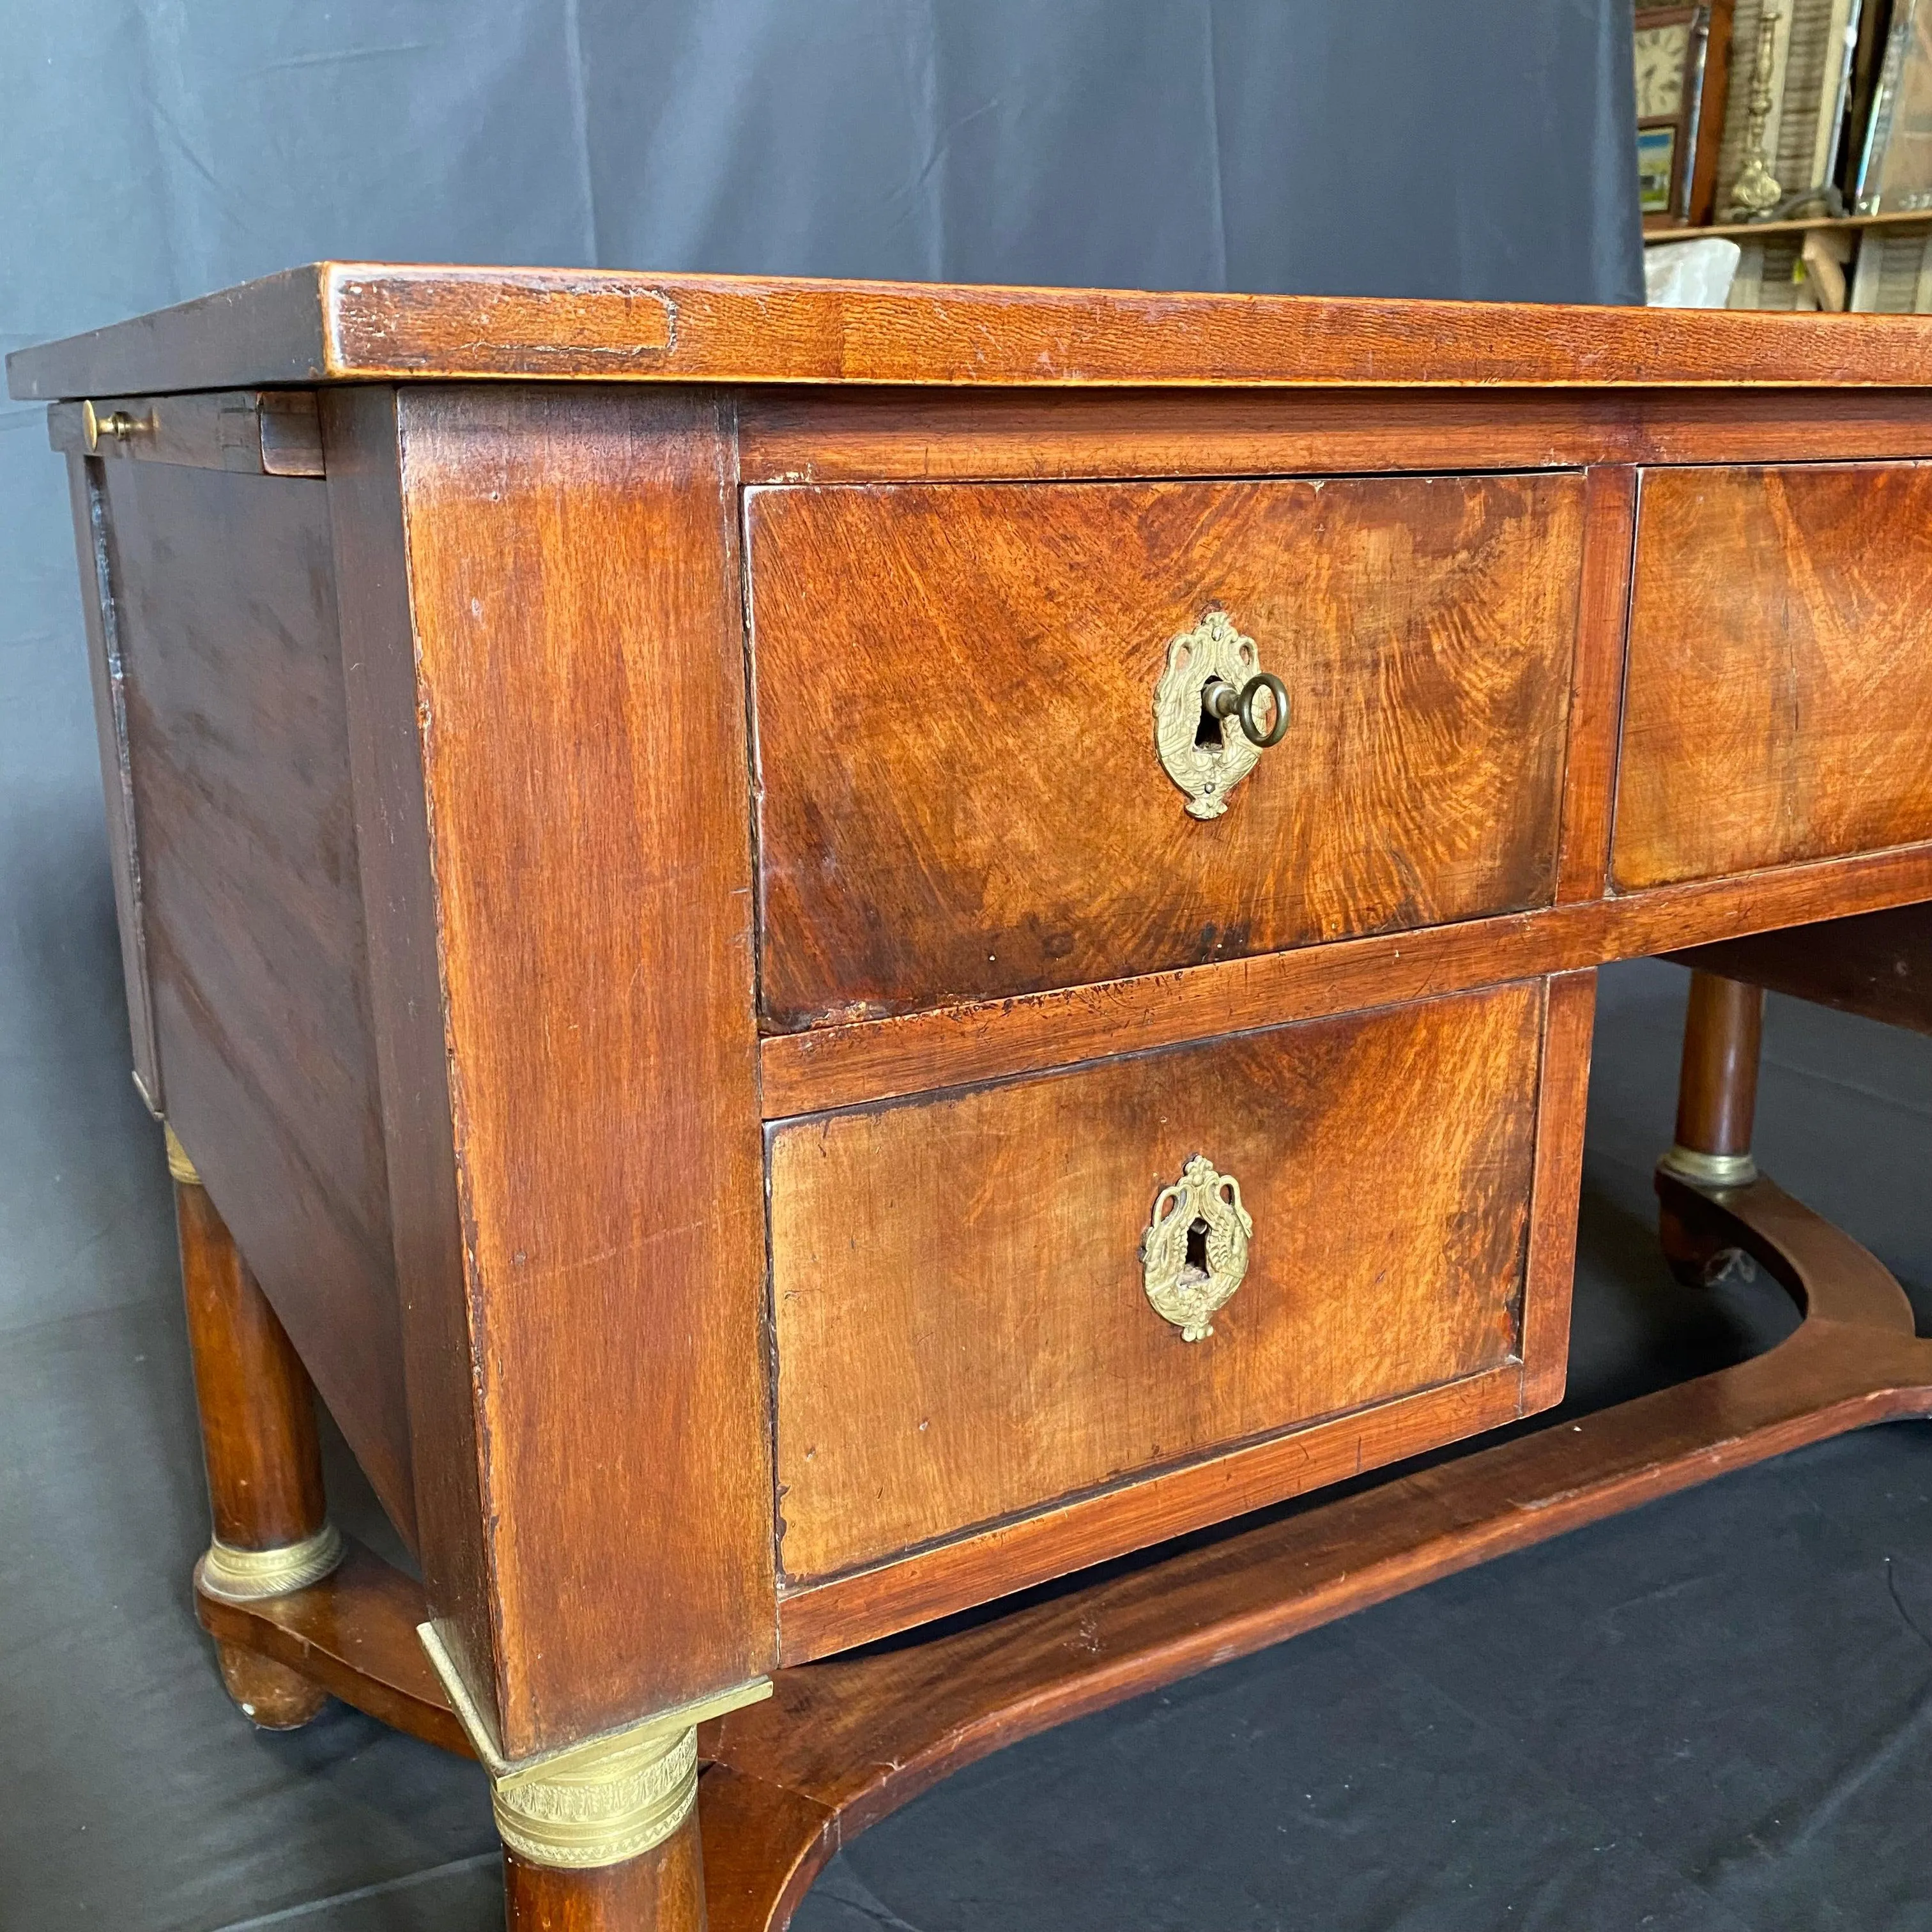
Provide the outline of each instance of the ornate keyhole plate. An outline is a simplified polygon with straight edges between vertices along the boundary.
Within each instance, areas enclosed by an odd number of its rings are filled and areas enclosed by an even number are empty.
[[[1204,1156],[1191,1156],[1178,1182],[1160,1190],[1142,1245],[1145,1295],[1158,1314],[1182,1330],[1182,1340],[1196,1342],[1213,1334],[1212,1318],[1240,1287],[1246,1270],[1252,1224],[1234,1177],[1221,1174]]]
[[[1217,678],[1239,691],[1259,670],[1256,640],[1240,632],[1224,611],[1208,610],[1194,630],[1176,636],[1169,644],[1166,668],[1153,700],[1157,754],[1170,778],[1187,795],[1186,812],[1199,820],[1212,820],[1227,810],[1228,794],[1253,769],[1262,754],[1231,717],[1204,723],[1204,690]]]

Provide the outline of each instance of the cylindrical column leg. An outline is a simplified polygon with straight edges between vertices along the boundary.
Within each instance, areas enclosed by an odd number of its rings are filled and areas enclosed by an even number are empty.
[[[1666,1158],[1688,1178],[1714,1185],[1735,1185],[1756,1177],[1750,1150],[1758,1076],[1764,996],[1761,988],[1694,970],[1686,1016],[1675,1145]]]
[[[1685,1022],[1675,1142],[1659,1162],[1660,1170],[1706,1191],[1744,1186],[1758,1178],[1751,1146],[1760,1053],[1763,989],[1700,970],[1693,970]],[[1666,1206],[1660,1216],[1660,1243],[1673,1274],[1688,1285],[1707,1285],[1727,1270],[1736,1251],[1714,1245]]]
[[[704,1932],[706,1923],[697,1814],[694,1809],[670,1838],[656,1847],[622,1864],[575,1870],[526,1862],[509,1849],[504,1852],[508,1932]]]
[[[699,1823],[700,1773],[698,1724],[770,1694],[770,1680],[757,1678],[639,1718],[632,1724],[514,1761],[503,1760],[473,1694],[434,1621],[418,1626],[425,1650],[491,1783],[493,1814],[504,1846],[508,1932],[704,1932],[706,1918]]]
[[[175,1190],[186,1311],[214,1527],[214,1540],[196,1570],[196,1586],[205,1594],[239,1602],[280,1594],[320,1580],[340,1558],[340,1538],[327,1522],[312,1388],[300,1360],[171,1129],[167,1151]],[[327,1700],[321,1689],[275,1662],[218,1643],[223,1676],[232,1697],[252,1721],[267,1729],[292,1729],[316,1715]]]

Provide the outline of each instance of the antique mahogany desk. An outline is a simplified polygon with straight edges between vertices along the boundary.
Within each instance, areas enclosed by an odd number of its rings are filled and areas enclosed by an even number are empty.
[[[1932,760],[1932,322],[332,265],[294,272],[10,359],[70,460],[136,1071],[172,1165],[214,1522],[196,1592],[232,1694],[258,1724],[299,1725],[332,1694],[487,1765],[516,1927],[778,1926],[840,1840],[976,1754],[1468,1564],[1833,1431],[1932,1407],[1932,1348],[1872,1258],[1755,1174],[1748,1141],[1762,984],[1931,1024]],[[1808,1311],[1793,1340],[1737,1369],[1297,1513],[1231,1519],[1549,1406],[1562,1391],[1595,967],[1689,948],[1695,978],[1676,1140],[1659,1168],[1666,1253],[1689,1285],[1748,1250]],[[343,1543],[324,1514],[311,1384],[420,1563],[420,1582]],[[1214,1524],[1166,1555],[1072,1574]],[[1006,1598],[920,1639],[875,1641]]]

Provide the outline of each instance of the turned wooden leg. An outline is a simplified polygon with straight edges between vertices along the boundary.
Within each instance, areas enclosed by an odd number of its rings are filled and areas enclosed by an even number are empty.
[[[1757,1170],[1750,1150],[1757,1084],[1764,994],[1761,988],[1694,970],[1686,1016],[1675,1142],[1659,1162],[1659,1168],[1706,1190],[1742,1186],[1756,1179]],[[1694,1227],[1666,1206],[1660,1216],[1660,1240],[1674,1276],[1687,1286],[1708,1286],[1730,1270],[1736,1251]]]
[[[507,1847],[504,1854],[508,1932],[704,1932],[706,1917],[698,1821],[694,1809],[664,1843],[622,1864],[571,1870],[526,1862]]]
[[[327,1694],[319,1686],[280,1664],[218,1640],[214,1647],[224,1684],[238,1708],[259,1728],[277,1731],[298,1729],[316,1718],[327,1700]]]
[[[213,1521],[214,1541],[196,1570],[196,1586],[206,1596],[249,1602],[304,1587],[328,1574],[340,1558],[341,1540],[326,1518],[312,1388],[300,1360],[171,1129],[167,1132],[169,1164],[174,1180],[186,1310]],[[284,1666],[224,1643],[217,1645],[223,1680],[238,1705],[256,1725],[274,1730],[296,1728],[317,1715],[327,1694]]]

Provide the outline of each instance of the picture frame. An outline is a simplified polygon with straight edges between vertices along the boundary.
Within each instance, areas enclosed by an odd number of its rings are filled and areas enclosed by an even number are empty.
[[[1646,231],[1700,225],[1708,220],[1714,196],[1720,141],[1724,126],[1732,0],[1696,0],[1695,4],[1639,8],[1635,13],[1634,49],[1636,89],[1640,206]]]

